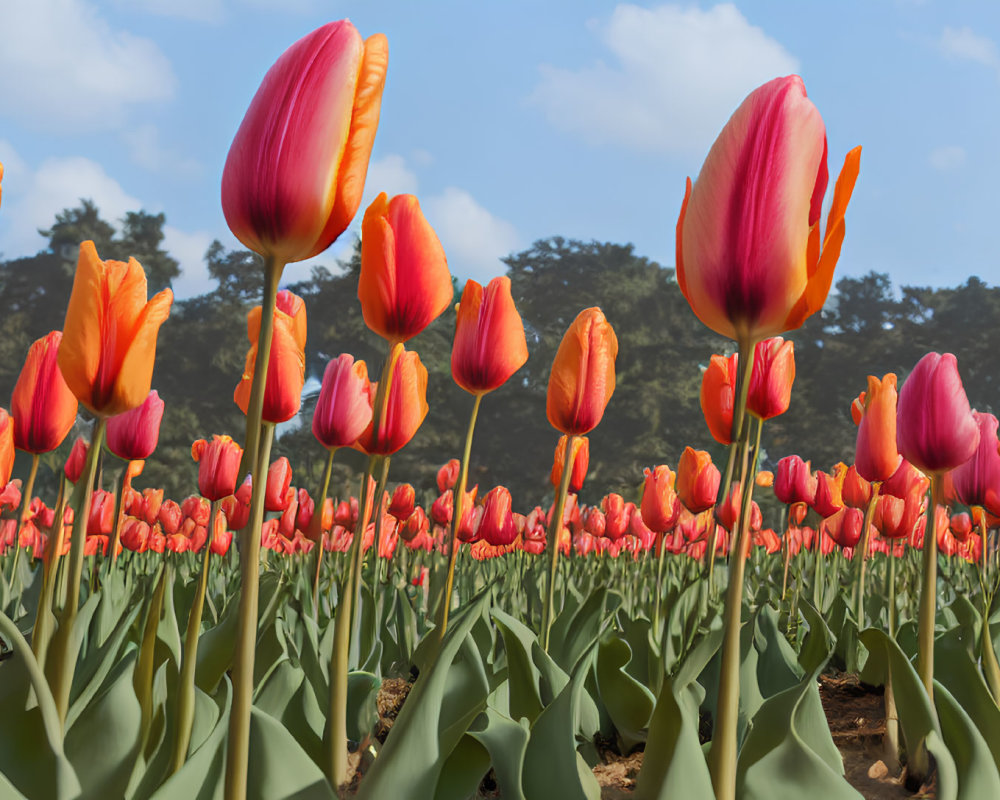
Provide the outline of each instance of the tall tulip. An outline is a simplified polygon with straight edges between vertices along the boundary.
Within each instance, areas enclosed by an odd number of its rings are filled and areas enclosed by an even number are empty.
[[[315,436],[327,450],[352,445],[370,424],[372,417],[372,401],[366,363],[361,360],[356,361],[350,354],[342,354],[329,362],[325,370],[318,400],[314,411],[312,429]]]
[[[1000,423],[994,415],[972,411],[979,428],[980,438],[978,447],[973,457],[950,472],[955,494],[964,505],[981,507],[995,515],[1000,514],[1000,457],[997,431]]]
[[[78,407],[76,396],[69,389],[57,364],[58,353],[63,335],[61,331],[52,331],[32,344],[13,391],[11,402],[11,412],[14,422],[13,432],[15,447],[34,454],[46,453],[59,447],[75,423]]]
[[[868,376],[868,389],[860,399],[860,415],[857,438],[855,464],[859,475],[869,481],[886,482],[898,469],[901,459],[897,446],[897,376],[888,372],[881,380],[874,376]]]
[[[214,435],[210,442],[200,438],[192,444],[192,457],[199,465],[198,484],[201,495],[211,501],[218,501],[235,493],[239,465],[243,449],[227,435]]]
[[[294,43],[268,71],[247,111],[230,148],[223,173],[222,204],[226,220],[236,237],[250,249],[285,264],[319,255],[348,227],[359,207],[377,126],[388,58],[387,40],[379,33],[364,41],[351,23],[346,20],[326,24]]]
[[[580,435],[588,433],[599,424],[615,388],[615,362],[618,350],[618,342],[613,329],[599,308],[594,307],[581,311],[564,335],[552,365],[547,395],[547,413],[550,424],[565,434]]]
[[[714,439],[721,444],[728,445],[732,443],[732,429],[738,366],[738,354],[734,353],[728,357],[712,355],[709,363],[702,376],[700,399],[702,410],[710,432]]]
[[[426,399],[427,381],[427,371],[416,352],[406,350],[401,343],[395,346],[390,357],[392,373],[389,390],[376,431],[371,421],[357,440],[358,447],[370,454],[389,455],[396,452],[410,441],[422,423],[429,409]],[[372,384],[370,395],[373,399],[377,394],[377,384]]]
[[[741,342],[754,342],[798,327],[825,303],[845,232],[844,217],[859,169],[860,147],[850,151],[838,180],[822,240],[819,223],[828,179],[824,120],[807,96],[802,79],[795,75],[773,80],[750,93],[717,138],[693,186],[690,178],[677,226],[677,280],[695,315],[714,331]]]
[[[436,234],[423,215],[416,197],[409,195],[398,195],[390,199],[383,191],[366,210],[362,225],[361,273],[359,277],[358,294],[365,323],[373,331],[393,344],[405,342],[422,331],[448,307],[453,297],[453,286],[444,251]]]

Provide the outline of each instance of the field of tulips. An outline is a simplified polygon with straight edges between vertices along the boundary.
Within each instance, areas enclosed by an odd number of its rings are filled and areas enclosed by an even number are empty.
[[[378,373],[346,352],[329,360],[310,424],[327,466],[319,485],[302,485],[293,460],[271,457],[276,426],[299,415],[306,374],[307,303],[280,283],[284,265],[318,255],[348,228],[359,209],[388,65],[386,37],[364,39],[347,21],[327,24],[291,46],[269,71],[235,136],[223,174],[221,203],[232,232],[261,259],[263,300],[246,318],[249,349],[232,398],[246,416],[246,431],[211,432],[192,444],[191,496],[168,498],[162,489],[131,487],[155,454],[165,405],[153,387],[158,332],[170,322],[171,290],[149,297],[139,261],[102,260],[93,242],[82,241],[64,326],[31,345],[0,431],[0,799],[145,798],[524,798],[732,800],[736,798],[1000,798],[1000,546],[1000,446],[997,417],[971,410],[953,354],[927,353],[901,383],[895,374],[869,377],[850,410],[858,430],[855,460],[818,471],[796,454],[762,470],[767,425],[792,403],[796,355],[782,334],[800,327],[826,301],[845,232],[845,216],[859,171],[860,147],[848,152],[821,220],[828,179],[824,123],[797,76],[776,79],[755,90],[733,114],[686,194],[677,227],[677,283],[697,319],[734,343],[731,355],[705,353],[700,402],[711,437],[728,448],[724,463],[690,446],[674,461],[651,451],[642,484],[589,506],[579,499],[589,471],[590,440],[616,388],[617,335],[599,307],[585,308],[570,322],[551,366],[546,412],[553,429],[552,494],[514,498],[506,487],[472,485],[478,411],[528,360],[528,340],[506,276],[464,284],[457,312],[450,376],[470,397],[464,452],[441,454],[435,489],[417,489],[389,467],[427,416],[428,369],[408,343],[452,305],[454,289],[443,249],[414,196],[380,194],[363,214],[358,297],[366,326],[385,341]],[[74,428],[88,430],[71,448],[55,497],[35,492],[40,459],[60,447]],[[334,497],[329,479],[340,447],[368,457],[351,496]],[[30,465],[27,480],[10,480],[16,453]]]

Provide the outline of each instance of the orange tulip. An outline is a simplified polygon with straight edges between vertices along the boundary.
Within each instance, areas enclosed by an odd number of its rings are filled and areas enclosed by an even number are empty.
[[[268,71],[249,108],[229,150],[222,181],[222,206],[228,224],[238,239],[251,250],[284,264],[315,256],[327,248],[350,224],[361,202],[370,154],[378,123],[388,56],[386,38],[379,33],[364,41],[347,20],[326,24],[293,44]]]
[[[706,451],[697,451],[690,447],[686,447],[678,463],[676,482],[676,493],[685,507],[694,515],[711,508],[715,505],[721,479],[721,474],[712,462],[711,455]]]
[[[427,371],[416,352],[408,351],[400,343],[395,345],[390,355],[392,374],[389,391],[389,395],[386,399],[376,434],[373,420],[359,438],[357,444],[365,453],[388,455],[396,452],[410,441],[422,423],[429,409],[426,399],[427,381]],[[373,382],[370,395],[374,401],[377,395],[378,384]]]
[[[453,286],[444,251],[436,234],[424,217],[416,197],[409,195],[397,195],[390,200],[383,192],[366,210],[362,225],[361,269],[358,290],[364,321],[370,329],[393,344],[406,341],[421,332],[447,308],[453,297]]]
[[[294,417],[300,407],[302,390],[305,380],[305,366],[306,314],[304,301],[287,289],[278,293],[274,318],[274,327],[264,395],[262,420],[274,423],[284,422]],[[234,400],[243,412],[247,413],[254,376],[263,307],[257,306],[248,315],[248,337],[251,343],[247,356],[243,375],[234,392]]]
[[[59,447],[75,423],[78,407],[76,396],[70,391],[57,364],[58,353],[62,336],[62,331],[53,331],[32,344],[14,389],[11,401],[11,411],[14,421],[14,441],[16,447],[34,454],[46,453]]]
[[[127,263],[100,259],[92,240],[80,244],[80,254],[58,354],[58,365],[69,388],[84,406],[99,417],[113,416],[141,405],[149,394],[159,328],[168,317],[173,298],[172,290],[164,289],[147,302],[146,279],[141,265],[133,258]]]
[[[0,487],[4,487],[9,483],[15,457],[13,423],[11,417],[4,409],[0,408]]]
[[[507,276],[492,279],[485,289],[477,282],[471,279],[466,282],[458,309],[451,365],[453,378],[460,387],[472,394],[482,394],[500,387],[526,362],[528,355],[523,323],[511,296],[511,283]]]
[[[618,343],[613,329],[599,308],[594,307],[581,311],[564,335],[552,365],[547,395],[547,415],[551,424],[563,433],[574,435],[586,434],[598,425],[615,388],[615,361],[618,349]]]
[[[880,380],[874,376],[868,376],[868,388],[852,406],[852,417],[856,405],[860,405],[860,416],[858,423],[855,464],[859,475],[869,481],[886,481],[895,473],[901,462],[896,440],[897,428],[896,412],[898,400],[896,374],[888,373]]]
[[[578,493],[581,489],[585,479],[589,465],[589,439],[585,437],[574,437],[571,456],[573,466],[568,489],[570,493]],[[555,449],[553,465],[550,475],[552,486],[558,489],[561,483],[564,466],[564,459],[567,435],[562,435]]]
[[[675,475],[667,465],[661,465],[645,470],[645,478],[640,508],[640,512],[643,521],[648,528],[656,533],[663,533],[673,529],[681,510],[681,504],[674,489]]]
[[[712,355],[708,366],[703,374],[700,397],[702,410],[710,432],[714,439],[725,446],[731,444],[733,417],[738,364],[738,353],[730,356]]]

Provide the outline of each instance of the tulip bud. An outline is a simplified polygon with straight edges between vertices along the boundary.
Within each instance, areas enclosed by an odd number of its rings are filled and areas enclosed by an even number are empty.
[[[562,339],[552,365],[547,394],[547,414],[550,424],[562,433],[579,435],[588,433],[599,424],[615,388],[615,361],[618,350],[617,337],[600,308],[589,308],[580,312]]]
[[[969,506],[979,506],[987,509],[994,514],[1000,514],[1000,456],[997,432],[1000,423],[994,415],[972,411],[973,416],[978,426],[980,436],[978,446],[972,458],[949,473],[955,494],[962,504]]]
[[[459,476],[460,468],[460,463],[458,459],[451,459],[438,470],[436,480],[439,492],[444,493],[447,489],[452,489]]]
[[[82,436],[78,436],[73,445],[64,467],[64,473],[68,481],[74,484],[78,482],[85,466],[89,446]]]
[[[613,541],[620,539],[626,533],[629,520],[624,500],[620,494],[612,493],[604,497],[601,504],[605,518],[605,527],[604,536]]]
[[[851,465],[846,472],[842,488],[842,499],[845,505],[853,508],[866,509],[872,494],[872,485],[857,473],[856,465]]]
[[[291,500],[289,490],[292,478],[292,470],[287,457],[281,457],[270,465],[267,475],[267,481],[265,491],[265,511],[284,511],[288,506]]]
[[[401,526],[399,532],[399,536],[407,543],[413,542],[420,534],[426,534],[429,528],[429,521],[423,508],[418,506],[414,510]]]
[[[453,379],[464,390],[473,394],[482,394],[499,388],[526,362],[528,355],[523,323],[513,303],[510,279],[505,275],[491,280],[486,289],[472,279],[467,280],[457,312],[455,337],[451,365]]]
[[[897,379],[895,374],[889,373],[880,381],[874,376],[868,376],[868,386],[852,407],[852,415],[859,414],[855,462],[859,476],[869,481],[887,481],[898,469],[901,459],[897,446]],[[860,403],[860,415],[854,407]]]
[[[388,513],[400,523],[405,522],[413,513],[415,506],[415,490],[411,484],[405,483],[397,486],[393,494],[388,509]]]
[[[738,366],[738,354],[733,353],[728,358],[720,355],[712,355],[708,367],[703,372],[700,397],[702,410],[710,432],[714,439],[724,445],[729,445],[732,440],[732,429]]]
[[[589,439],[584,436],[574,437],[571,453],[573,467],[570,477],[568,489],[569,493],[578,493],[582,488],[589,465]],[[550,476],[550,481],[557,490],[561,483],[563,471],[566,442],[568,437],[564,434],[560,438],[555,450],[552,470]]]
[[[757,343],[748,396],[747,410],[756,417],[766,420],[784,413],[790,405],[791,392],[795,374],[795,367],[793,343],[777,336]]]
[[[678,464],[676,484],[676,491],[683,504],[693,515],[711,508],[715,505],[721,479],[721,474],[712,462],[710,454],[705,451],[697,451],[690,447],[686,447]]]
[[[73,426],[77,415],[78,401],[67,385],[58,367],[57,358],[62,336],[62,331],[53,331],[32,344],[23,367],[15,385],[11,401],[11,413],[14,423],[13,435],[15,447],[36,454],[48,452],[59,447]]]
[[[164,410],[164,402],[160,399],[157,390],[152,390],[142,404],[130,410],[112,417],[108,420],[106,433],[108,448],[116,455],[126,460],[140,460],[148,458],[154,451],[157,446],[160,426]]]
[[[675,476],[668,466],[660,465],[651,470],[647,468],[645,472],[645,479],[640,507],[642,520],[649,529],[657,533],[663,533],[673,528],[680,513],[681,505],[674,489]]]
[[[810,462],[805,462],[797,455],[789,455],[779,461],[774,483],[774,493],[781,502],[790,505],[798,503],[809,503],[815,498],[817,483],[816,478],[812,475]]]
[[[176,534],[180,529],[184,516],[181,508],[175,501],[167,499],[163,502],[158,513],[158,521],[162,527],[165,534],[168,536]]]
[[[319,397],[314,412],[312,428],[315,437],[328,449],[352,445],[371,423],[373,399],[365,361],[355,361],[350,354],[343,354],[329,362],[325,370]]]
[[[397,344],[390,355],[392,375],[388,396],[385,400],[383,412],[376,433],[373,419],[357,441],[358,447],[368,454],[390,455],[405,446],[413,437],[425,418],[428,411],[426,398],[427,384],[427,371],[416,352],[406,351],[402,344]],[[373,402],[377,395],[377,384],[372,384],[371,395]]]
[[[485,498],[483,506],[482,516],[478,532],[479,537],[491,545],[502,546],[511,544],[517,536],[517,529],[511,511],[511,496],[509,490],[502,486],[492,488]]]
[[[0,485],[5,485],[9,482],[13,468],[15,453],[13,430],[13,424],[10,416],[4,409],[0,408]]]
[[[243,451],[229,436],[214,435],[211,442],[200,439],[192,444],[192,457],[199,465],[198,485],[201,495],[211,501],[221,500],[235,492],[239,466]]]

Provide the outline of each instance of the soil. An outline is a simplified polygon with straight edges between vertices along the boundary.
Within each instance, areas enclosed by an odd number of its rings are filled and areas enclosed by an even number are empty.
[[[905,769],[888,767],[882,745],[885,722],[882,690],[861,684],[857,676],[846,673],[831,673],[820,676],[820,695],[833,740],[844,760],[845,778],[867,800],[932,800],[936,795],[933,783],[912,790],[906,787]],[[617,753],[613,742],[598,741],[597,746],[602,762],[592,770],[600,785],[602,800],[625,800],[632,797],[643,757],[642,751],[624,755]],[[412,686],[406,679],[389,679],[383,682],[377,700],[378,720],[374,737],[380,742],[384,742]],[[367,764],[363,748],[350,756],[350,770],[354,773],[350,784],[341,788],[341,797],[354,797]],[[492,769],[480,785],[474,800],[497,800],[500,796]],[[704,720],[701,727],[710,726],[710,721]]]

